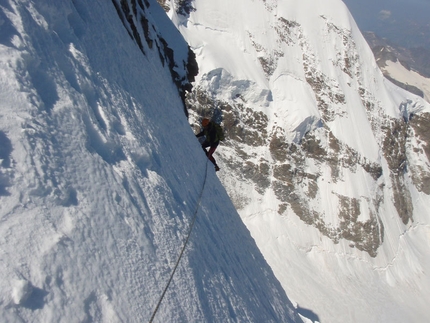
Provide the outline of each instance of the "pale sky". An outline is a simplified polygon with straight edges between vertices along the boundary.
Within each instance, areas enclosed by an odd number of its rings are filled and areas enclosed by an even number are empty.
[[[343,0],[348,7],[357,23],[362,31],[373,31],[380,35],[404,44],[409,42],[409,45],[417,46],[422,45],[430,48],[430,0]]]
[[[400,20],[405,19],[411,19],[422,22],[429,21],[430,11],[430,0],[343,0],[350,10],[357,21],[361,23],[365,22],[369,24],[377,20],[381,11],[391,12],[393,17]]]

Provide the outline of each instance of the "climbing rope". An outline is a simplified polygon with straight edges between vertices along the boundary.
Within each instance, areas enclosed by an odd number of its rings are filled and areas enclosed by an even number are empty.
[[[179,264],[185,250],[188,242],[195,223],[200,205],[203,194],[205,187],[207,177],[208,161],[207,159],[206,163],[206,167],[204,180],[203,184],[197,204],[196,209],[194,213],[192,221],[188,230],[188,232],[184,243],[181,251],[167,283],[151,317],[148,323],[152,323],[155,316],[167,291],[172,280],[176,270]]]

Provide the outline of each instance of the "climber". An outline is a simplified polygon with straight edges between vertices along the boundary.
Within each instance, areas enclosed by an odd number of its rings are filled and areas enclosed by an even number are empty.
[[[201,143],[202,147],[206,154],[209,160],[213,163],[215,167],[215,171],[219,171],[220,169],[217,164],[213,156],[213,154],[218,146],[220,141],[224,140],[223,130],[220,125],[206,118],[204,118],[201,122],[203,129],[200,133],[196,135],[197,138],[205,136],[205,140]],[[209,152],[205,149],[210,147]]]

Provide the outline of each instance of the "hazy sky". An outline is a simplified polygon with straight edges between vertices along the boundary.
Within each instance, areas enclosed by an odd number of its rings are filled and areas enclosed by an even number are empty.
[[[344,0],[344,2],[349,8],[357,22],[371,26],[376,23],[382,18],[387,19],[386,14],[390,14],[392,19],[403,20],[411,19],[422,23],[429,22],[430,10],[430,0]],[[386,15],[379,16],[382,11]]]
[[[348,7],[356,21],[362,31],[371,31],[375,32],[381,36],[394,40],[404,45],[408,42],[410,46],[418,46],[421,44],[426,47],[430,46],[430,0],[343,0]]]

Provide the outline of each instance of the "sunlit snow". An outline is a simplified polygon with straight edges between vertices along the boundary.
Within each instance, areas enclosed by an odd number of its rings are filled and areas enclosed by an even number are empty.
[[[313,130],[316,136],[323,133],[320,122],[321,117],[315,92],[307,80],[306,70],[312,72],[320,85],[333,93],[345,95],[337,103],[330,106],[335,117],[325,123],[337,138],[369,161],[381,164],[384,172],[389,173],[380,145],[380,139],[372,129],[381,117],[375,110],[371,116],[363,101],[368,98],[387,118],[397,119],[406,118],[416,113],[430,112],[430,105],[416,96],[397,87],[383,77],[367,44],[342,1],[338,0],[322,1],[268,0],[262,1],[240,0],[236,1],[222,0],[212,1],[196,0],[192,2],[195,9],[186,20],[180,19],[172,9],[169,15],[197,55],[200,71],[196,84],[211,94],[212,98],[232,105],[242,105],[254,111],[262,111],[268,118],[266,130],[269,134],[279,127],[286,131],[281,136],[293,142],[299,142],[308,131]],[[311,205],[313,209],[323,212],[326,223],[337,225],[338,193],[359,200],[362,208],[360,220],[364,221],[378,213],[385,226],[382,244],[375,258],[351,246],[346,240],[335,243],[315,228],[306,224],[289,207],[282,216],[278,212],[280,201],[269,187],[262,195],[255,188],[256,184],[241,177],[240,168],[236,169],[237,174],[223,173],[219,176],[239,210],[241,216],[288,295],[300,306],[311,310],[324,322],[425,322],[430,314],[426,302],[430,299],[429,222],[429,196],[417,191],[409,179],[408,185],[414,205],[414,222],[403,225],[392,202],[392,183],[388,177],[377,182],[364,172],[345,171],[338,182],[331,181],[331,169],[321,166],[317,182],[320,195],[317,203]],[[234,142],[231,147],[219,149],[225,161],[241,164],[236,145],[249,156],[247,161],[256,164],[260,161],[276,164],[271,157],[268,147]],[[307,160],[304,169],[312,173],[319,165]],[[370,199],[381,192],[383,203],[376,207]],[[421,164],[428,170],[428,159],[416,160],[411,156],[411,164]],[[242,85],[239,92],[236,84]]]
[[[148,32],[153,42],[150,47],[142,33],[142,51],[124,27],[112,1],[101,0],[27,1],[4,0],[0,7],[0,273],[0,322],[147,322],[151,316],[171,273],[185,239],[193,214],[197,213],[197,219],[184,255],[153,322],[299,322],[300,318],[237,213],[204,154],[186,118],[181,101],[163,54],[162,36],[175,52],[178,73],[184,73],[183,65],[188,53],[188,46],[155,0],[138,1],[136,10],[143,14],[151,27]],[[132,7],[132,2],[122,1]]]

